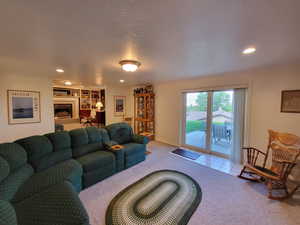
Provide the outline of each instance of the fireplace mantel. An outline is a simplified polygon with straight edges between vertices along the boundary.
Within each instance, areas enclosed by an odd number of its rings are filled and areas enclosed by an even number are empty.
[[[56,104],[72,104],[72,119],[79,119],[79,97],[54,97],[53,99],[53,103]]]

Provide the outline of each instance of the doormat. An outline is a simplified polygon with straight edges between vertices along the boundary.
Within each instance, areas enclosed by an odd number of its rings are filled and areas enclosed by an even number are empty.
[[[201,155],[200,153],[195,152],[186,150],[179,148],[176,149],[171,152],[178,155],[179,155],[183,157],[188,158],[194,160],[198,159]]]

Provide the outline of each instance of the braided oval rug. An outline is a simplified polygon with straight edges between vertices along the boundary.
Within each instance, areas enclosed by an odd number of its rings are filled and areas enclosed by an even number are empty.
[[[172,225],[186,225],[201,201],[202,197],[201,189],[197,182],[187,175],[178,171],[168,170],[160,170],[152,173],[139,180],[126,188],[114,197],[109,206],[106,212],[106,225],[161,225],[165,224]]]

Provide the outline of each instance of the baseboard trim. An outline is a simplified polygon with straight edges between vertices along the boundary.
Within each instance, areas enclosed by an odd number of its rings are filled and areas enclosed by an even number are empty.
[[[167,141],[159,139],[155,139],[156,142],[159,142],[164,144],[169,145],[173,147],[181,147],[179,145],[171,143]]]

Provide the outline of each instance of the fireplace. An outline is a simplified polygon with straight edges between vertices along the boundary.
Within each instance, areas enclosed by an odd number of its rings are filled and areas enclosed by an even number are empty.
[[[54,111],[55,119],[62,120],[71,120],[69,119],[75,120],[79,120],[79,97],[56,97],[53,99],[54,107]]]
[[[56,118],[61,119],[68,119],[73,117],[73,105],[71,104],[54,104],[54,114]]]

